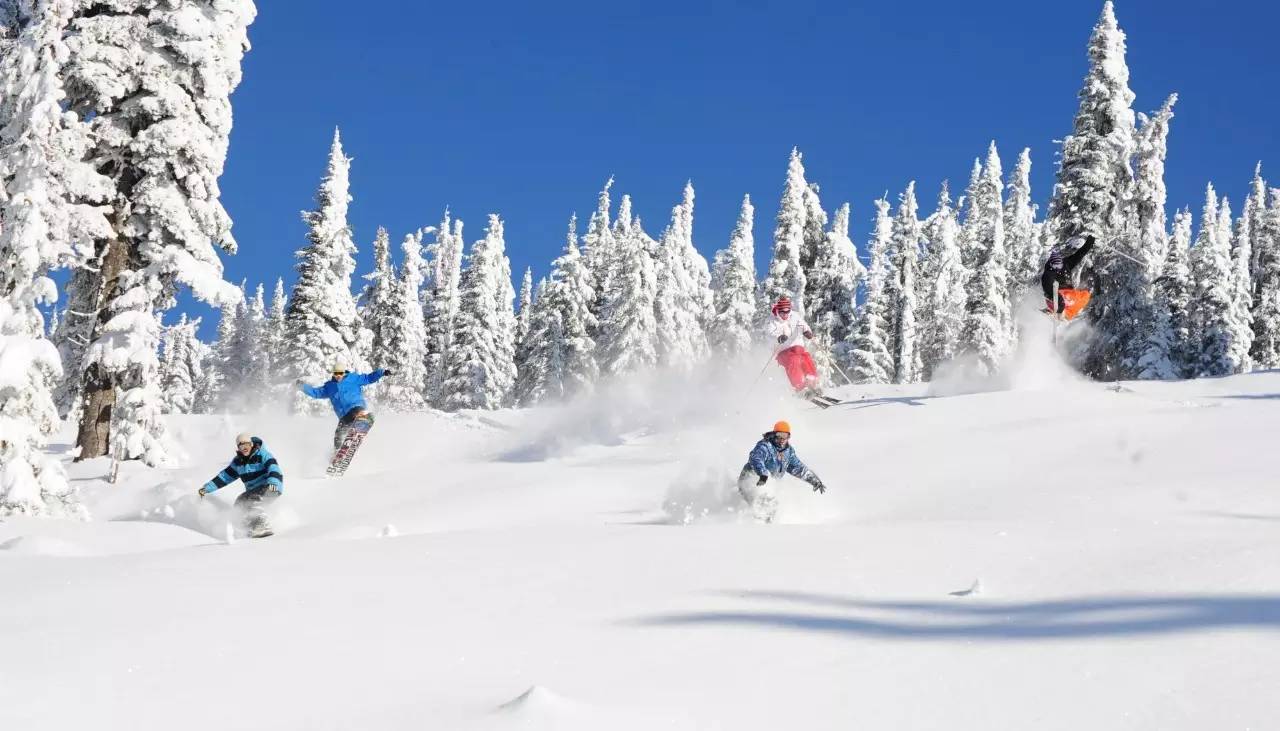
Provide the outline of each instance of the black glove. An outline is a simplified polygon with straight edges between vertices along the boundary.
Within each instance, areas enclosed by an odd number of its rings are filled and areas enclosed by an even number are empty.
[[[296,387],[297,386],[301,386],[305,384],[304,383],[302,379],[296,379],[294,383]]]
[[[784,335],[779,335],[777,338],[777,342],[780,344],[785,342],[786,340],[786,336]]]
[[[383,371],[383,375],[386,376],[392,376],[394,372],[390,369],[384,368]]]
[[[806,339],[813,339],[814,335],[812,331],[805,331],[803,334]]]
[[[756,484],[757,486],[761,486],[765,484],[768,480],[768,475],[760,475],[758,480]]]
[[[822,481],[815,477],[811,484],[814,491],[821,494],[825,493],[826,488]]]

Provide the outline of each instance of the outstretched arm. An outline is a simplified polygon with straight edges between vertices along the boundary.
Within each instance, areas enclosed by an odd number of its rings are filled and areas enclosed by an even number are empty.
[[[233,482],[237,479],[238,475],[232,468],[234,463],[232,463],[198,490],[201,496],[211,493]]]
[[[304,383],[300,379],[297,383],[301,392],[312,398],[323,398],[327,396],[324,393],[324,386],[314,387]]]
[[[749,465],[754,472],[759,476],[768,476],[768,471],[765,465],[765,460],[767,457],[768,446],[762,444],[756,446],[749,455]]]
[[[1076,251],[1064,258],[1064,271],[1071,272],[1091,250],[1096,241],[1094,235],[1090,235],[1086,237],[1086,242]]]
[[[810,484],[816,492],[824,493],[826,488],[816,473],[807,467],[792,450],[786,469],[789,474]]]
[[[374,383],[381,379],[386,373],[385,369],[380,368],[366,374],[350,374],[346,377],[356,379],[360,385],[366,385]]]

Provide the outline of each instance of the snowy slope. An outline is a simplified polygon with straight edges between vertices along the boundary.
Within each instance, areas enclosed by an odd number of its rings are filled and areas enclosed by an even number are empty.
[[[126,467],[119,485],[105,485],[103,462],[71,466],[97,520],[84,524],[13,520],[0,525],[0,729],[236,729],[603,728],[1185,729],[1270,728],[1280,723],[1280,540],[1280,505],[1270,456],[1280,405],[1280,372],[1180,383],[1090,384],[1038,362],[992,393],[953,379],[932,387],[848,389],[850,403],[823,411],[788,400],[776,380],[761,384],[743,405],[755,367],[693,385],[635,384],[589,403],[529,412],[381,417],[347,477],[322,479],[330,422],[326,419],[186,417],[173,422],[189,466],[161,473]],[[189,496],[232,455],[231,436],[243,427],[262,435],[287,472],[275,538],[227,542],[222,514],[239,489],[198,502]],[[798,452],[831,487],[824,497],[789,479],[783,486],[781,524],[756,525],[742,514],[728,484],[760,432],[779,417],[792,420]]]

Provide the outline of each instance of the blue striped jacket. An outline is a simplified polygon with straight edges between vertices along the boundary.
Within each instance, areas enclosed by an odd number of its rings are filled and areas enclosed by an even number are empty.
[[[239,479],[243,481],[247,491],[270,486],[283,493],[283,474],[276,460],[258,437],[253,437],[254,450],[246,457],[238,453],[229,465],[211,480],[204,485],[204,492],[211,493]]]

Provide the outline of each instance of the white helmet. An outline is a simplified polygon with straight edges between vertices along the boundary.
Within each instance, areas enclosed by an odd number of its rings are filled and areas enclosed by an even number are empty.
[[[248,442],[252,444],[253,437],[251,434],[246,432],[247,433],[239,433],[236,437],[236,442],[237,448],[240,444]]]
[[[347,372],[349,369],[344,358],[339,357],[334,359],[333,363],[332,372]]]

